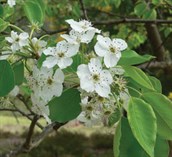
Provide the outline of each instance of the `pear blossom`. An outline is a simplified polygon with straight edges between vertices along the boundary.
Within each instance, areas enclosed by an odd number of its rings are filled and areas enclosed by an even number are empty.
[[[82,32],[91,31],[95,32],[96,33],[100,33],[100,30],[97,29],[93,27],[92,26],[91,22],[90,22],[86,20],[82,20],[78,22],[73,20],[74,19],[70,19],[65,21],[69,24],[70,24],[70,27],[74,30],[80,33]]]
[[[33,45],[35,50],[39,55],[40,57],[42,53],[46,48],[47,42],[43,40],[38,40],[35,36],[31,41]]]
[[[103,97],[108,97],[111,92],[110,85],[113,81],[113,79],[109,71],[107,70],[103,70],[102,67],[100,60],[97,58],[92,58],[88,64],[88,65],[83,64],[79,65],[77,70],[77,74],[80,79],[80,87],[84,90],[88,92],[94,92],[94,91],[99,95]]]
[[[71,44],[67,42],[65,41],[66,40],[62,41],[58,43],[57,43],[56,47],[50,47],[43,51],[44,54],[48,56],[44,62],[43,63],[43,67],[51,68],[55,66],[56,65],[57,65],[62,69],[63,69],[71,65],[73,61],[71,57],[75,55],[76,55],[79,50],[79,45],[77,45]]]
[[[55,96],[59,96],[61,95],[63,90],[63,86],[62,84],[64,81],[64,76],[63,72],[59,69],[57,69],[54,73],[52,68],[50,69],[43,67],[40,69],[39,69],[35,66],[33,69],[33,74],[31,78],[28,78],[28,82],[34,94],[41,98],[41,99],[47,103]]]
[[[74,30],[72,30],[69,32],[69,36],[68,34],[62,34],[61,37],[62,37],[68,41],[69,43],[76,44],[76,45],[82,43],[86,43],[86,44],[90,43],[93,38],[95,34],[96,33],[92,31],[82,32],[81,33]]]
[[[28,45],[28,37],[29,37],[28,33],[25,32],[21,33],[18,35],[17,32],[11,31],[11,37],[7,37],[5,38],[8,42],[12,44],[11,47],[12,52],[17,52],[15,51],[19,50],[24,46]]]
[[[46,102],[42,99],[36,95],[32,94],[31,97],[32,105],[33,105],[31,109],[38,115],[42,115],[50,125],[51,121],[49,117],[50,112],[49,109],[49,108]]]
[[[104,57],[104,62],[107,68],[113,67],[118,64],[117,63],[121,57],[121,51],[125,50],[127,48],[127,44],[124,40],[117,38],[112,40],[108,37],[104,37],[100,35],[98,35],[97,38],[98,42],[96,44],[94,48],[97,55],[101,57]]]
[[[7,0],[8,5],[11,7],[14,7],[12,6],[16,5],[16,0]]]

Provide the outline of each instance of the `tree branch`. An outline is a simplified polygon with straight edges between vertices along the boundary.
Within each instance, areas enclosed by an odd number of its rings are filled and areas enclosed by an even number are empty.
[[[89,20],[87,15],[87,11],[84,5],[83,0],[79,0],[83,14],[85,19],[88,20]]]
[[[134,19],[125,18],[121,19],[112,20],[102,21],[93,21],[91,22],[95,25],[111,25],[115,24],[128,23],[139,23],[146,24],[144,23],[155,24],[172,24],[172,20],[166,20],[160,19],[152,20],[138,19]]]
[[[21,153],[25,153],[30,151],[34,148],[38,146],[47,136],[55,130],[59,129],[62,126],[66,124],[64,123],[59,123],[55,122],[51,124],[50,124],[46,127],[45,127],[41,133],[41,134],[31,141],[29,137],[29,143],[30,143],[27,148],[27,149],[23,147],[23,145],[18,148],[18,149],[11,151],[8,153],[0,155],[2,157],[14,157]],[[32,122],[34,123],[30,125],[32,126],[30,127],[34,127],[32,125],[34,125],[35,122]],[[31,130],[32,132],[32,129]]]

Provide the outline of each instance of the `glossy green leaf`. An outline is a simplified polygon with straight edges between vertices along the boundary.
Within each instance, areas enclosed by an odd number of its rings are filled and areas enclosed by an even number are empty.
[[[4,31],[7,27],[8,27],[9,23],[0,18],[0,32]]]
[[[168,126],[172,129],[172,101],[171,101],[165,96],[159,93],[152,92],[148,92],[143,94],[143,98],[149,103],[162,119],[163,120],[165,121]]]
[[[134,11],[134,13],[139,16],[141,16],[145,13],[147,6],[146,2],[144,1],[143,1],[139,3],[135,6]]]
[[[4,96],[8,94],[14,87],[14,74],[12,69],[9,63],[7,62],[9,61],[4,60],[0,60],[0,96]]]
[[[143,14],[143,18],[146,19],[150,19],[155,20],[157,16],[157,13],[155,9],[150,9],[148,10]]]
[[[123,67],[125,71],[125,75],[128,77],[129,77],[141,86],[142,86],[148,89],[153,90],[154,90],[154,89],[151,82],[146,74],[140,69],[136,67],[130,66],[121,66]]]
[[[45,11],[43,7],[42,8],[40,4],[39,4],[38,0],[29,0],[25,2],[23,8],[24,6],[24,11],[27,17],[32,24],[37,23],[40,25],[42,25],[44,21],[44,17]]]
[[[116,128],[115,131],[113,143],[113,152],[115,157],[119,157],[120,152],[119,148],[120,148],[121,132],[121,119],[118,123]]]
[[[168,140],[172,140],[172,130],[160,116],[155,110],[155,112],[157,120],[157,129],[158,135],[162,137],[164,139]]]
[[[155,148],[157,130],[156,117],[154,112],[151,106],[147,103],[140,99],[136,98],[131,98],[129,103],[128,110],[128,118],[131,129],[135,137],[139,143],[148,154],[152,157],[154,156],[154,146]]]
[[[162,93],[162,89],[161,82],[156,78],[152,76],[148,76],[154,88],[157,92]]]
[[[2,5],[0,3],[0,18],[4,17],[3,16],[3,11],[4,13]]]
[[[154,58],[156,57],[150,55],[146,55],[148,54],[142,56],[136,53],[135,51],[131,50],[126,50],[122,52],[122,56],[118,63],[118,65],[135,65],[143,63],[149,61]]]
[[[17,85],[21,85],[23,83],[24,77],[24,66],[23,62],[19,62],[15,64],[14,63],[13,68],[15,80],[15,84]]]
[[[114,156],[117,157],[150,157],[142,148],[137,141],[134,136],[132,132],[127,119],[126,118],[122,118],[121,122],[120,139],[120,148],[119,146],[120,155],[118,156]],[[157,136],[154,152],[155,152],[155,157],[168,157],[169,151],[168,141],[164,140]],[[118,125],[117,128],[118,130]]]
[[[81,111],[80,102],[80,92],[76,89],[69,89],[62,93],[63,94],[59,97],[54,98],[53,100],[48,103],[50,111],[50,117],[52,121],[62,122],[66,122],[70,120],[74,119],[78,116]]]
[[[115,124],[117,122],[118,122],[121,117],[121,113],[119,109],[117,109],[110,115],[108,121],[109,119],[109,126],[111,126]]]

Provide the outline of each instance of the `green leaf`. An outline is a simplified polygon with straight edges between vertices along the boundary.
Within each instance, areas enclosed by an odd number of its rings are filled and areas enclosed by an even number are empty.
[[[168,125],[166,123],[160,116],[157,112],[156,114],[156,110],[155,112],[157,120],[157,129],[158,135],[164,139],[168,140],[172,140],[172,129],[170,129]]]
[[[128,122],[126,118],[122,118],[121,122],[120,137],[120,147],[119,145],[120,155],[118,156],[114,156],[117,157],[150,157],[142,148],[137,141],[134,136],[132,132]],[[154,151],[155,153],[155,157],[168,157],[169,151],[169,149],[168,144],[166,140],[162,140],[158,135],[157,138]],[[118,130],[118,125],[117,128]]]
[[[19,62],[15,64],[14,63],[13,68],[14,73],[15,83],[17,85],[21,85],[23,83],[24,77],[24,66],[23,62]]]
[[[148,77],[143,71],[138,68],[131,66],[121,66],[123,67],[125,71],[125,75],[128,77],[129,77],[141,86],[145,87],[146,88],[151,90],[155,90],[153,87],[151,82]]]
[[[38,68],[41,68],[43,63],[46,59],[46,56],[43,52],[41,56],[38,60],[37,65]]]
[[[112,1],[116,8],[120,8],[119,7],[121,3],[121,0],[112,0]]]
[[[24,6],[24,11],[27,17],[32,24],[39,23],[37,24],[42,25],[44,21],[45,9],[44,7],[40,7],[42,6],[38,0],[29,0],[25,2],[23,8]]]
[[[0,18],[4,17],[3,16],[3,11],[4,13],[2,5],[0,3]]]
[[[151,9],[147,10],[143,15],[143,18],[146,19],[154,19],[155,20],[157,16],[157,13],[155,9]]]
[[[121,113],[119,109],[117,109],[110,115],[108,121],[109,119],[109,126],[111,126],[115,124],[117,122],[118,122],[121,117]]]
[[[4,31],[8,26],[9,24],[9,22],[7,22],[0,18],[0,32]]]
[[[145,3],[144,1],[139,3],[135,6],[134,11],[134,13],[139,16],[142,16],[145,12],[147,8],[147,6],[146,1]]]
[[[148,92],[143,94],[143,98],[149,103],[158,114],[164,122],[168,125],[171,130],[172,128],[172,111],[171,113],[172,109],[172,101],[171,101],[165,96],[159,93],[152,92]]]
[[[152,76],[148,76],[154,88],[157,92],[162,93],[162,89],[161,82],[156,78]]]
[[[76,89],[69,89],[64,92],[63,92],[61,96],[59,97],[54,98],[53,100],[48,103],[50,111],[50,117],[52,121],[62,122],[66,122],[70,120],[74,119],[78,116],[81,111],[80,102],[80,92]]]
[[[8,94],[14,87],[14,76],[13,71],[9,63],[7,62],[9,61],[4,60],[0,60],[0,96],[4,96]]]
[[[121,132],[121,119],[118,123],[116,128],[115,131],[113,143],[113,149],[114,155],[115,157],[119,157],[120,152],[119,148],[120,146]]]
[[[142,100],[137,98],[132,97],[130,100],[128,108],[128,118],[131,129],[135,137],[139,143],[148,154],[152,157],[154,156],[154,150],[156,139],[157,130],[156,117],[154,112],[151,106]]]
[[[130,50],[126,50],[122,52],[122,56],[118,63],[118,65],[135,65],[143,63],[151,60],[152,59],[156,58],[155,57],[150,55],[144,55],[142,56],[138,54],[134,51]]]
[[[4,5],[3,12],[4,12],[3,15],[3,19],[6,19],[13,15],[14,15],[14,8],[13,7],[9,7],[7,4],[5,7]]]

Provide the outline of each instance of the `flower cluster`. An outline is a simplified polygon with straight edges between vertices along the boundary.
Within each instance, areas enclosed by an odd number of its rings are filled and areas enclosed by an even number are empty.
[[[25,32],[18,34],[17,32],[11,31],[11,37],[6,37],[6,41],[10,44],[10,50],[13,55],[20,51],[20,55],[25,54],[23,55],[33,59],[33,62],[29,64],[30,68],[26,78],[28,85],[31,90],[31,99],[33,107],[32,106],[33,111],[40,115],[44,116],[48,123],[52,122],[49,117],[50,112],[47,104],[55,97],[60,97],[63,91],[63,88],[75,88],[77,87],[81,94],[81,105],[82,111],[77,119],[89,126],[100,124],[108,124],[109,118],[118,107],[125,106],[127,109],[127,105],[129,98],[129,94],[126,86],[126,82],[123,76],[124,71],[120,66],[116,65],[121,57],[121,52],[127,48],[127,44],[124,40],[117,38],[112,40],[108,37],[104,37],[100,35],[101,31],[93,27],[89,21],[83,20],[78,22],[71,19],[66,21],[70,26],[72,28],[68,34],[61,34],[63,40],[51,47],[48,47],[46,41],[35,38]],[[70,73],[64,70],[73,64],[74,56],[78,56],[82,58],[80,63],[77,66],[77,70]],[[90,42],[94,43],[94,50],[90,51],[90,49],[87,50],[87,46]],[[75,84],[72,86],[67,83],[74,81],[75,79]],[[37,60],[43,56],[45,57],[41,62]],[[97,39],[97,43],[92,42],[93,38]],[[93,57],[90,58],[89,54],[94,53]]]

